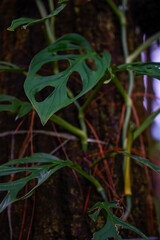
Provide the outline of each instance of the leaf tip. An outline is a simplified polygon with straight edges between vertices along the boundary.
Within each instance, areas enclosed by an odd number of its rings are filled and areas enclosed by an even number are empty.
[[[9,31],[13,31],[15,30],[11,27],[8,27],[7,30]]]

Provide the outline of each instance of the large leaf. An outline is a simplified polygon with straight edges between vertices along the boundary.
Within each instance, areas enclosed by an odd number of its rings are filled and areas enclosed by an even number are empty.
[[[53,44],[49,46],[37,54],[33,59],[30,65],[26,81],[24,86],[26,94],[39,115],[43,124],[45,124],[52,114],[53,114],[60,109],[68,105],[83,95],[91,89],[101,78],[104,74],[110,63],[110,53],[105,53],[101,54],[101,56],[95,53],[89,43],[81,36],[77,34],[69,34],[64,36],[58,40]],[[54,61],[58,61],[61,60],[68,60],[70,66],[66,70],[55,75],[48,76],[44,77],[40,76],[34,76],[38,71],[44,64]],[[76,96],[72,98],[68,98],[66,88],[68,79],[73,72],[78,72],[81,77],[83,87],[81,92]],[[51,86],[55,88],[50,95],[44,100],[40,102],[36,102],[35,95],[47,86]],[[62,54],[67,50],[75,50],[78,49],[86,50],[86,54],[81,55],[77,54]],[[95,71],[89,68],[85,61],[88,59],[92,59],[95,61],[96,67]],[[61,51],[62,55],[57,54],[58,51]]]
[[[121,219],[116,216],[111,212],[110,208],[121,208],[117,206],[117,202],[115,201],[113,202],[99,202],[94,205],[90,210],[91,211],[96,210],[97,212],[97,213],[95,212],[89,216],[95,221],[96,221],[99,215],[101,210],[105,211],[107,215],[107,219],[106,223],[103,228],[96,232],[93,237],[93,240],[105,240],[108,238],[114,237],[114,238],[118,240],[122,240],[122,239],[118,232],[119,228],[126,229],[128,229],[135,232],[145,239],[148,240],[150,239],[146,236],[139,230],[133,226],[125,222]]]
[[[119,67],[113,67],[114,72],[115,71],[128,70],[134,70],[136,73],[136,75],[148,75],[154,78],[156,78],[160,80],[160,63],[158,62],[132,62],[134,63],[130,63],[118,66]]]
[[[34,24],[40,23],[45,21],[51,18],[56,15],[61,11],[63,10],[66,5],[67,4],[63,4],[61,5],[47,16],[43,18],[39,19],[25,18],[24,17],[17,19],[13,20],[11,25],[8,29],[9,31],[13,31],[18,27],[22,25],[23,25],[22,28],[25,29],[30,26]]]
[[[28,102],[23,102],[16,98],[8,95],[1,95],[0,93],[0,111],[11,111],[13,113],[17,113],[17,117],[19,118],[22,117],[31,111],[32,107],[30,103]]]
[[[39,186],[46,180],[55,172],[60,169],[66,166],[70,166],[74,164],[70,161],[65,160],[67,161],[60,160],[52,155],[40,153],[36,153],[38,154],[34,154],[30,157],[16,160],[10,161],[0,166],[0,176],[4,176],[22,172],[26,172],[31,174],[27,176],[12,182],[4,183],[0,183],[0,191],[7,191],[7,193],[0,205],[0,212],[2,212],[8,205],[21,199],[24,199],[30,196],[37,187]],[[27,183],[33,179],[37,179],[38,180],[34,187],[26,194],[23,196],[18,198],[17,196],[19,191],[24,188]],[[36,166],[28,167],[23,166],[27,163],[35,163]],[[17,164],[21,165],[18,167],[16,167],[16,163]],[[39,164],[43,163],[43,165]]]

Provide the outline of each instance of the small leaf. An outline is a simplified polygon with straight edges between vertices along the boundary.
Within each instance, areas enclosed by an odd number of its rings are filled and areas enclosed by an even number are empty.
[[[67,2],[69,0],[59,0],[59,3]]]
[[[25,18],[24,17],[17,19],[13,20],[11,25],[8,29],[9,31],[13,31],[18,27],[22,25],[23,25],[22,28],[26,29],[28,27],[34,24],[43,22],[51,18],[56,15],[61,11],[63,10],[66,5],[67,4],[63,4],[61,5],[47,16],[43,18],[39,19]]]
[[[14,64],[13,64],[9,62],[4,61],[0,61],[0,72],[24,72],[25,70],[25,68],[20,68]]]
[[[8,95],[4,95],[0,94],[0,111],[11,111],[13,113],[18,113],[17,117],[19,118],[22,117],[27,114],[32,110],[32,108],[31,104],[27,102],[23,102],[16,98]]]
[[[136,75],[147,75],[160,80],[160,62],[131,62],[133,63],[124,64],[116,67],[115,65],[112,70],[115,72],[117,71],[128,70],[134,70],[136,73]]]
[[[148,63],[140,63],[136,65],[132,66],[132,65],[127,67],[127,70],[134,70],[136,73],[136,75],[148,75],[154,78],[156,78],[160,80],[160,63],[152,62]]]
[[[160,174],[160,166],[158,166],[150,162],[148,159],[144,158],[141,157],[136,155],[130,154],[126,152],[120,151],[119,153],[126,155],[135,160],[147,166],[159,174]]]
[[[101,78],[104,74],[110,63],[110,53],[103,53],[102,56],[95,53],[89,43],[81,36],[77,34],[69,34],[64,36],[58,40],[53,44],[49,46],[37,54],[32,60],[24,86],[25,91],[27,96],[31,102],[40,117],[42,124],[45,124],[50,117],[57,111],[66,106],[70,104],[90,90]],[[70,66],[65,70],[55,75],[47,76],[48,77],[34,76],[44,64],[54,61],[58,61],[60,60],[68,60]],[[69,98],[67,92],[66,87],[70,76],[73,72],[77,72],[81,78],[82,84],[82,91],[73,98]],[[49,85],[54,88],[54,91],[45,99],[38,103],[35,98],[36,94]],[[88,53],[82,55],[76,54],[64,54],[58,55],[57,52],[59,51],[76,50],[82,49]],[[85,60],[89,58],[94,59],[96,66],[96,72],[88,67]]]
[[[6,183],[0,183],[0,191],[7,191],[7,193],[0,205],[0,212],[2,212],[8,205],[21,199],[24,199],[30,196],[38,186],[39,186],[50,177],[53,173],[62,168],[66,166],[72,166],[73,164],[72,162],[68,160],[64,161],[57,158],[51,155],[42,153],[36,153],[38,154],[34,154],[30,157],[10,161],[0,166],[0,176],[4,176],[13,174],[17,173],[26,172],[31,174],[15,181]],[[17,196],[19,192],[29,181],[34,179],[38,180],[34,187],[26,194],[23,196],[18,198]],[[36,166],[32,167],[26,167],[23,165],[27,163],[36,163]],[[16,164],[22,165],[20,167],[16,167]],[[40,163],[44,163],[41,166]]]
[[[96,216],[94,212],[94,214],[95,218],[93,217],[93,221],[95,219],[97,219],[101,209],[107,213],[107,219],[106,223],[103,228],[96,232],[95,232],[92,240],[105,240],[108,238],[114,237],[114,238],[118,240],[122,240],[121,236],[119,234],[118,230],[119,228],[131,230],[135,232],[145,239],[148,240],[149,240],[147,236],[146,236],[139,230],[133,226],[125,222],[121,219],[114,215],[110,210],[110,208],[121,208],[117,206],[117,202],[115,201],[113,202],[99,202],[94,205],[90,210],[91,212],[93,209],[97,209],[98,212]],[[92,215],[91,216],[92,218]]]

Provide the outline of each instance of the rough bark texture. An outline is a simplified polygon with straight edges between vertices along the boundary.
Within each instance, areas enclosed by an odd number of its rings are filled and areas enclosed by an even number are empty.
[[[35,208],[33,222],[30,239],[37,240],[89,240],[97,227],[89,217],[87,212],[83,215],[83,210],[89,187],[89,183],[77,174],[80,185],[78,184],[74,174],[70,169],[63,169],[56,173],[37,190],[34,196],[30,197],[27,201],[26,214],[23,232],[22,239],[27,239],[35,197]],[[89,40],[95,50],[99,52],[106,51],[110,51],[112,58],[112,64],[123,64],[123,57],[119,23],[115,15],[104,0],[80,1],[77,0],[73,1],[69,1],[65,10],[56,19],[56,34],[57,38],[67,33],[76,32],[81,34]],[[40,25],[36,25],[26,31],[19,29],[14,32],[9,32],[5,29],[10,25],[11,20],[23,16],[31,17],[35,18],[40,16],[33,1],[3,0],[0,4],[0,19],[2,30],[0,37],[1,55],[3,61],[10,61],[20,66],[28,66],[33,55],[46,46],[43,30]],[[119,130],[119,123],[123,101],[115,86],[111,83],[104,86],[97,97],[97,100],[92,103],[89,108],[86,117],[91,123],[98,136],[101,140],[106,141],[105,150],[114,148]],[[148,187],[144,169],[133,162],[132,167],[133,206],[132,217],[128,219],[129,222],[139,228],[149,236],[157,234],[156,218],[154,221],[154,225],[150,227],[150,212],[147,210],[149,202],[148,197]],[[4,73],[0,75],[0,93],[16,96],[22,100],[26,100],[23,89],[23,84],[25,77],[18,74]],[[14,151],[14,157],[17,158],[24,140],[24,136],[15,136],[14,138],[6,137],[0,140],[1,163],[10,160],[10,156],[13,151],[11,143],[15,142]],[[19,239],[25,205],[25,201],[21,201],[11,206],[11,211],[13,234],[13,239]],[[37,135],[33,138],[34,148],[34,152],[50,152],[60,144],[59,139],[47,136]],[[136,33],[134,23],[134,19],[131,15],[129,6],[127,25],[129,50],[131,53],[142,41],[142,32]],[[113,179],[117,194],[122,197],[123,193],[122,160],[119,156],[113,163],[111,158],[108,163],[113,170]],[[70,159],[84,167],[84,157],[81,150],[80,141],[68,142],[65,149]],[[10,114],[0,113],[0,128],[1,132],[16,129],[21,120],[15,121],[15,117]],[[75,106],[73,104],[59,112],[63,117],[74,125],[78,126],[77,113]],[[7,240],[11,237],[8,223],[7,210],[0,215],[0,222],[1,228],[0,235],[0,239]],[[98,201],[101,201],[101,198],[92,186],[87,210]],[[34,129],[41,129],[53,131],[53,126],[49,123],[43,128],[37,116],[34,125]],[[142,77],[136,80],[134,91],[138,92],[143,90],[143,86]],[[88,155],[100,151],[97,144],[89,144]],[[127,87],[128,79],[127,74],[122,73],[120,78],[124,86]],[[59,158],[67,159],[62,147],[56,154]],[[30,116],[28,116],[22,126],[22,129],[28,129],[30,122]],[[138,106],[138,114],[142,113],[142,99],[135,105]],[[126,238],[138,236],[133,233],[125,231],[124,235]],[[111,194],[111,200],[115,199],[112,192],[108,190],[104,182],[100,180],[106,191]],[[98,165],[107,181],[108,181],[103,165]],[[103,219],[99,219],[98,227],[102,227],[104,223]],[[94,138],[92,131],[88,129],[88,136]],[[63,132],[64,130],[56,126],[57,131]],[[88,94],[79,101],[84,102]],[[93,157],[88,159],[91,161],[98,159]],[[120,1],[116,0],[116,4],[120,4]]]

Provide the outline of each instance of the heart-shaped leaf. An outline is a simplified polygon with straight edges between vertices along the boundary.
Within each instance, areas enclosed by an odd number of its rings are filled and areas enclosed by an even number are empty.
[[[114,237],[114,238],[118,240],[122,240],[121,236],[120,236],[118,231],[120,227],[123,229],[128,229],[135,232],[145,239],[148,240],[150,239],[146,236],[139,230],[133,226],[125,222],[121,219],[116,216],[111,212],[110,208],[121,208],[117,206],[117,202],[115,201],[112,202],[99,202],[94,205],[90,210],[91,211],[95,210],[97,211],[97,215],[96,212],[95,212],[89,216],[95,221],[96,221],[101,210],[105,211],[107,214],[107,219],[106,223],[103,228],[96,232],[95,233],[93,237],[93,240],[105,240],[108,238]]]
[[[23,102],[16,98],[8,95],[0,95],[0,111],[11,111],[13,113],[17,113],[17,117],[19,118],[22,117],[28,113],[32,110],[32,105],[28,102]]]
[[[39,186],[46,180],[55,172],[60,169],[66,166],[70,166],[74,164],[70,161],[65,160],[67,161],[60,160],[57,158],[51,155],[42,153],[36,153],[38,154],[34,154],[30,157],[16,160],[10,161],[0,166],[0,176],[4,176],[22,172],[31,173],[26,176],[12,182],[4,183],[0,183],[0,191],[7,191],[7,193],[0,205],[0,212],[2,212],[8,205],[21,199],[24,199],[30,196],[37,187]],[[24,188],[27,183],[33,179],[37,179],[38,181],[37,182],[29,192],[23,196],[18,198],[17,196],[20,190]],[[25,167],[24,163],[25,164],[35,163],[37,165],[35,166],[29,167]],[[21,165],[18,167],[16,167],[16,164]],[[43,163],[43,165],[39,164]]]
[[[56,15],[61,11],[63,10],[66,5],[67,4],[63,4],[61,5],[51,13],[47,16],[43,18],[39,19],[25,18],[24,17],[17,19],[13,20],[11,25],[8,29],[9,31],[13,31],[18,27],[22,25],[23,25],[22,28],[25,29],[30,26],[34,24],[40,23],[45,21],[51,18]]]
[[[49,46],[37,54],[33,59],[30,65],[29,71],[24,86],[26,94],[31,102],[35,109],[38,113],[43,124],[45,124],[50,117],[57,111],[73,102],[80,97],[90,90],[100,79],[104,74],[110,63],[110,53],[105,53],[101,54],[101,56],[95,53],[89,43],[81,36],[77,34],[69,34],[64,36],[58,40],[53,44]],[[44,64],[54,61],[58,61],[61,60],[68,60],[70,66],[66,70],[55,75],[48,76],[44,77],[40,76],[34,76],[38,71]],[[81,77],[82,83],[82,91],[76,96],[72,98],[68,98],[66,88],[68,79],[73,72],[78,72]],[[36,102],[35,95],[47,86],[55,87],[50,95],[47,98],[40,102]],[[56,51],[76,50],[80,49],[86,51],[86,54],[66,54],[58,55]],[[96,71],[89,68],[86,62],[87,59],[91,59],[95,61]]]

